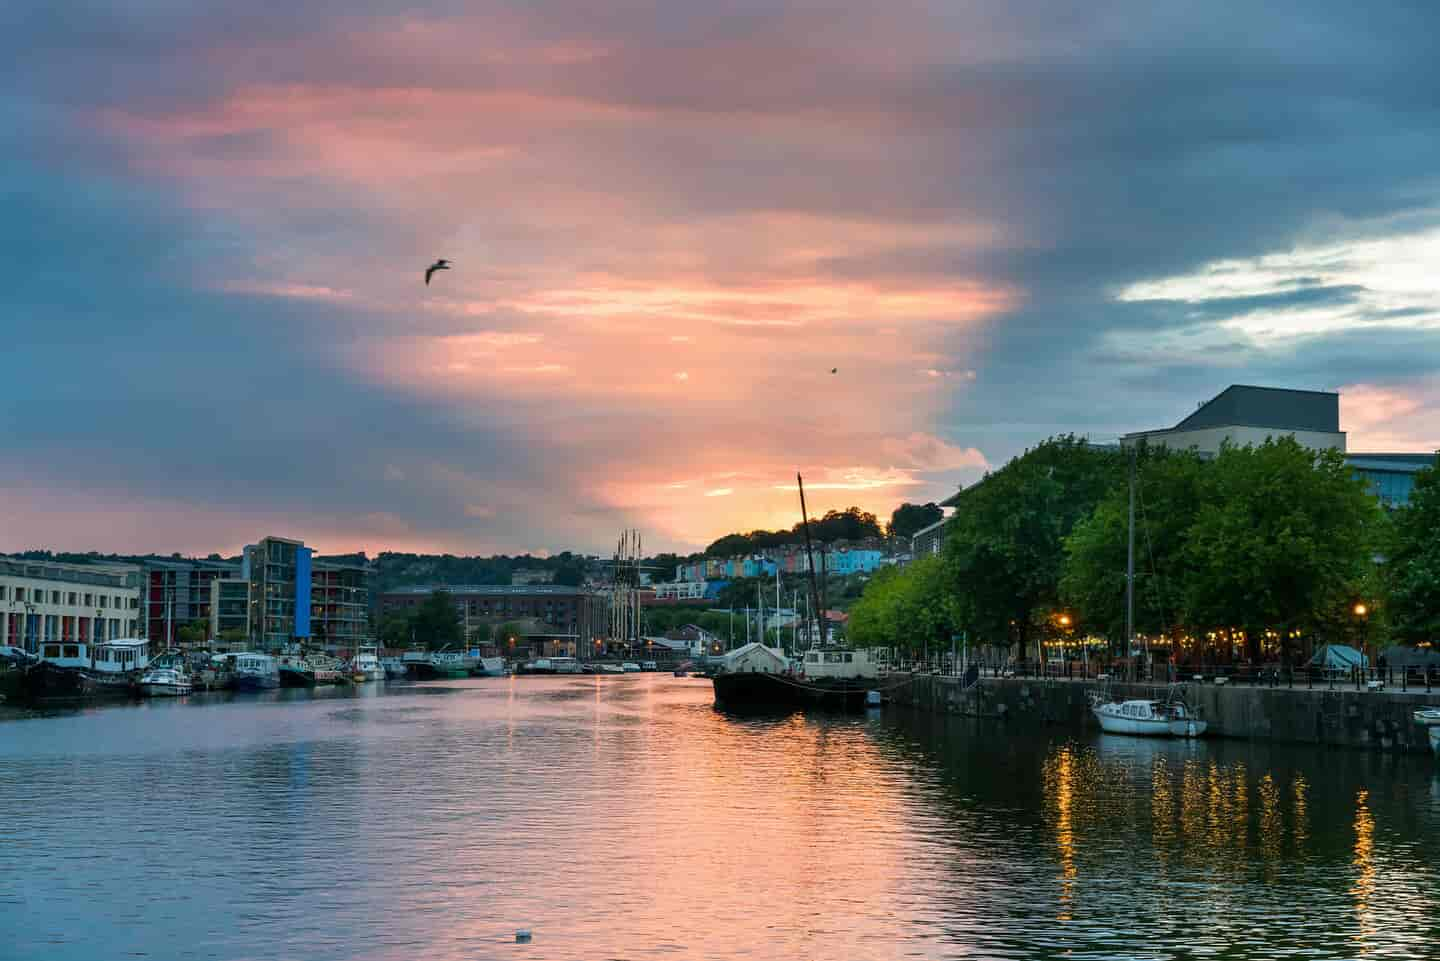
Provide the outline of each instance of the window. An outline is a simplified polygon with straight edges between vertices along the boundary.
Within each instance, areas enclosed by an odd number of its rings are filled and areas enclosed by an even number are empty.
[[[77,596],[76,592],[68,592],[68,598],[67,603],[72,606],[77,603]]]
[[[56,590],[51,592],[51,603],[57,605],[61,603],[61,592]]]
[[[79,658],[79,645],[68,644],[63,647],[63,656],[66,658]]]
[[[98,595],[98,607],[102,609],[108,607],[108,597],[105,595]]]
[[[7,589],[4,585],[0,585],[0,600],[6,600],[6,595]]]
[[[87,607],[93,606],[94,601],[93,598],[93,594],[87,592],[84,596],[84,605]]]
[[[25,588],[16,586],[14,589],[14,601],[25,601]]]
[[[44,645],[44,651],[43,656],[46,658],[60,658],[61,647],[57,644]]]

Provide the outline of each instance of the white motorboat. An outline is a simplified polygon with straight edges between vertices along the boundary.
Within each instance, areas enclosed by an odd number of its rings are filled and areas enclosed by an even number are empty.
[[[377,648],[373,646],[360,646],[357,651],[352,661],[351,667],[357,677],[362,677],[366,681],[384,680],[387,675],[386,668],[381,664]]]
[[[598,672],[605,674],[620,674],[625,673],[624,668],[619,665],[609,664],[601,664]]]
[[[151,697],[188,695],[193,691],[190,676],[174,668],[155,668],[142,675],[139,682],[141,692],[146,696]]]
[[[409,672],[405,663],[401,658],[393,657],[387,657],[380,660],[384,668],[387,678],[394,679],[405,678]]]
[[[1440,724],[1440,708],[1426,708],[1413,712],[1412,716],[1415,722],[1423,726],[1430,727],[1434,727]]]
[[[1136,699],[1114,702],[1097,695],[1092,701],[1092,710],[1105,733],[1143,736],[1170,737],[1198,737],[1204,734],[1208,725],[1189,708],[1173,687],[1166,700]]]
[[[638,673],[641,671],[641,667],[638,663],[632,662],[623,662],[621,666],[623,673]]]

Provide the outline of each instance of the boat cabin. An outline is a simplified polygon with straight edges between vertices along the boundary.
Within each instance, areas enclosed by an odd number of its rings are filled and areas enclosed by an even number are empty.
[[[41,646],[40,655],[41,659],[59,667],[80,668],[87,668],[91,665],[88,645],[84,643],[75,643],[61,642],[51,643],[47,642]]]
[[[812,648],[805,652],[800,665],[805,677],[814,679],[823,678],[845,679],[878,677],[881,672],[879,664],[873,661],[868,650],[853,650],[837,648]]]
[[[724,670],[736,673],[784,673],[789,669],[790,663],[782,650],[764,645],[753,641],[725,655]]]
[[[148,639],[114,639],[95,645],[92,669],[100,673],[123,674],[146,669],[150,662]]]

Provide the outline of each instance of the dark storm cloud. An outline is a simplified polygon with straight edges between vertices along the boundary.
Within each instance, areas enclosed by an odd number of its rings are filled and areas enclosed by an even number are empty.
[[[1014,293],[1015,306],[981,325],[953,324],[935,366],[976,370],[941,421],[948,441],[981,448],[993,463],[1059,429],[1112,433],[1170,423],[1233,380],[1296,386],[1409,382],[1434,372],[1426,305],[1365,303],[1363,283],[1337,283],[1318,272],[1289,289],[1182,301],[1117,301],[1125,287],[1229,261],[1430,225],[1440,204],[1440,7],[1430,3],[1059,3],[865,5],[640,3],[365,3],[10,3],[0,13],[0,146],[13,161],[1,178],[0,277],[9,397],[0,414],[10,464],[59,487],[100,483],[171,492],[202,487],[229,504],[397,514],[421,530],[443,530],[490,481],[500,496],[544,487],[592,462],[604,445],[534,437],[535,409],[466,410],[356,378],[333,352],[371,334],[464,332],[465,324],[435,315],[396,316],[370,304],[264,296],[226,286],[292,256],[309,258],[315,279],[372,242],[420,247],[461,232],[411,225],[392,199],[314,171],[260,166],[322,120],[224,125],[154,149],[144,124],[116,133],[117,121],[209,120],[254,88],[291,86],[355,96],[327,126],[344,134],[381,115],[396,143],[422,135],[368,101],[389,90],[517,95],[603,119],[592,128],[565,114],[546,149],[532,130],[459,108],[445,120],[456,141],[427,144],[440,157],[471,140],[518,157],[524,204],[541,208],[574,183],[614,196],[625,220],[704,232],[727,216],[798,214],[896,239],[816,254],[759,268],[738,253],[697,258],[691,270],[722,283],[771,272],[830,284],[939,285],[961,280]],[[1340,308],[1379,328],[1306,335],[1263,345],[1219,324],[1239,317]],[[664,250],[662,238],[555,251],[551,236],[517,233],[533,260],[621,273],[636,250]],[[443,461],[449,481],[397,489],[387,468]],[[585,413],[605,425],[627,405],[653,404],[629,398]],[[520,537],[526,521],[502,515],[486,529]],[[575,531],[548,517],[537,528],[562,543]],[[396,169],[396,194],[423,187],[419,175]],[[606,510],[567,490],[568,511]],[[955,224],[988,226],[975,236],[945,234]],[[519,314],[494,314],[486,326],[506,330]],[[189,180],[190,167],[231,173]],[[808,328],[777,332],[803,342]]]

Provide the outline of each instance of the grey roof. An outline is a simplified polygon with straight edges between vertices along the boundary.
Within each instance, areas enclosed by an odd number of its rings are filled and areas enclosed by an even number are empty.
[[[1174,430],[1181,430],[1241,426],[1290,430],[1339,433],[1339,393],[1241,385],[1232,385],[1177,424]]]

